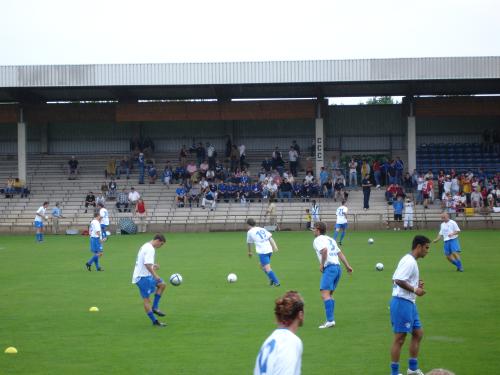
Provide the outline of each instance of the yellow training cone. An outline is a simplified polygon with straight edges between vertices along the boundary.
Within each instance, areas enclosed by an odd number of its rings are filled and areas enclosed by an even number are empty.
[[[94,307],[90,307],[89,310],[91,312],[97,312],[99,311],[98,307],[92,306]]]
[[[18,352],[16,348],[14,347],[7,347],[9,348],[5,349],[5,353],[10,354],[17,354]]]

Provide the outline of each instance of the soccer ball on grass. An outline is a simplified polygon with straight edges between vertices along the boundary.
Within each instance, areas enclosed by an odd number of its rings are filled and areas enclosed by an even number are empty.
[[[368,240],[368,244],[372,245],[374,243],[374,239],[373,238],[369,238]]]
[[[230,283],[235,283],[237,280],[237,275],[233,273],[229,273],[227,277],[227,281]]]
[[[381,263],[377,263],[375,267],[377,271],[382,271],[384,269],[384,265]]]
[[[183,280],[182,276],[178,273],[175,273],[170,276],[169,281],[173,286],[179,286],[183,281]]]

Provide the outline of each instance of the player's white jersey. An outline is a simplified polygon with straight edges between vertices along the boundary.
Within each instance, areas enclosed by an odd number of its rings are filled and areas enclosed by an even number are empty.
[[[46,209],[42,206],[36,211],[37,215],[35,217],[34,221],[38,222],[42,222],[43,221],[43,217],[45,217],[46,213]],[[40,215],[42,216],[39,216]]]
[[[394,280],[400,280],[408,282],[412,287],[418,287],[419,277],[419,271],[416,259],[410,254],[406,254],[400,261],[394,274],[392,278]],[[416,294],[400,287],[393,281],[393,287],[392,296],[398,297],[406,299],[415,303],[416,298]]]
[[[343,224],[347,223],[347,217],[348,209],[346,206],[342,205],[343,206],[338,207],[336,211],[336,217],[337,215],[336,223],[339,224]]]
[[[289,330],[284,328],[280,328],[275,330],[265,341],[262,345],[256,360],[254,371],[254,375],[301,375],[301,363],[303,348],[303,344],[299,337]]]
[[[89,229],[89,236],[91,237],[98,238],[102,237],[97,233],[102,231],[101,230],[100,221],[96,219],[93,219],[90,224]]]
[[[108,226],[109,224],[109,217],[108,210],[104,207],[100,209],[99,213],[101,217],[101,223],[104,225]]]
[[[272,236],[270,232],[263,228],[259,227],[252,227],[247,233],[247,243],[250,244],[254,243],[257,254],[267,254],[273,252],[272,247],[269,240]]]
[[[315,252],[316,250],[317,257],[321,265],[322,259],[321,250],[325,248],[327,249],[327,259],[323,267],[333,264],[340,264],[339,261],[338,254],[341,250],[337,245],[336,241],[332,238],[328,236],[324,235],[320,235],[315,238],[313,245]]]
[[[312,217],[315,221],[319,221],[320,207],[318,204],[316,204],[311,207],[311,213]]]
[[[455,221],[450,219],[445,223],[446,222],[441,223],[439,235],[443,236],[443,241],[448,241],[454,239],[458,237],[458,235],[454,235],[450,237],[449,234],[460,230],[456,222]]]
[[[140,249],[138,253],[134,270],[133,274],[132,283],[137,283],[141,277],[146,277],[151,275],[150,271],[146,268],[145,264],[149,264],[154,265],[155,263],[155,249],[151,243],[147,241]]]
[[[413,202],[405,202],[404,206],[404,210],[405,214],[413,214],[414,210]]]

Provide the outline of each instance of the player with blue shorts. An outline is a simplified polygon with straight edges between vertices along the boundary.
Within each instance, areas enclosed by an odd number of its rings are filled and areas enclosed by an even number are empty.
[[[340,231],[342,231],[340,239],[338,242],[339,245],[341,245],[345,235],[345,232],[348,226],[347,217],[348,209],[345,205],[347,201],[343,200],[342,205],[337,208],[336,213],[336,218],[337,216],[335,228],[333,239],[337,242],[337,238]]]
[[[108,211],[104,206],[104,205],[101,201],[98,205],[99,209],[99,213],[101,218],[100,227],[101,225],[101,235],[103,239],[107,238],[107,230],[109,226],[109,215]]]
[[[419,272],[417,260],[426,256],[429,250],[430,240],[426,237],[418,235],[413,238],[411,253],[407,254],[401,259],[393,276],[393,286],[392,297],[390,305],[390,316],[394,335],[394,339],[391,350],[391,375],[399,375],[399,363],[401,350],[407,334],[411,333],[412,337],[409,350],[410,352],[408,375],[425,375],[418,367],[418,356],[419,348],[423,335],[423,331],[415,301],[417,296],[423,296],[425,293],[423,281],[419,277]]]
[[[36,236],[35,237],[37,242],[43,242],[44,224],[44,220],[48,220],[48,216],[46,215],[46,211],[48,207],[49,203],[48,201],[45,201],[41,207],[36,211],[36,213],[33,224],[35,228],[36,232]]]
[[[91,222],[89,228],[90,250],[93,254],[91,258],[84,264],[89,272],[93,262],[97,271],[103,271],[99,264],[99,258],[102,256],[103,252],[102,242],[105,242],[101,235],[101,227],[100,222],[101,218],[98,212],[94,214],[94,218]]]
[[[313,232],[315,236],[313,247],[316,252],[320,265],[320,271],[322,275],[320,283],[320,291],[324,304],[326,319],[325,323],[319,326],[320,329],[335,327],[334,313],[335,301],[333,298],[333,294],[336,289],[342,273],[340,262],[343,263],[348,273],[352,273],[353,270],[342,251],[337,245],[334,239],[325,235],[326,231],[326,224],[322,222],[315,222],[313,228]]]
[[[259,257],[262,270],[264,271],[269,279],[271,286],[280,286],[279,280],[271,268],[270,261],[272,254],[279,250],[270,232],[263,228],[257,227],[254,219],[250,218],[246,222],[248,226],[247,238],[248,256],[251,258],[253,254],[252,251],[252,244],[255,244],[255,249]]]
[[[448,213],[442,213],[441,216],[442,221],[438,235],[433,241],[433,243],[438,242],[443,237],[444,245],[443,249],[444,251],[444,255],[448,258],[449,262],[456,266],[456,270],[463,273],[463,267],[460,255],[461,250],[460,245],[458,238],[458,235],[460,231],[458,225],[455,221],[450,219]]]
[[[166,241],[165,237],[160,234],[156,234],[152,240],[144,244],[140,249],[138,253],[132,279],[132,283],[137,285],[144,304],[144,308],[147,315],[155,327],[165,327],[166,323],[158,321],[155,315],[162,316],[166,315],[159,308],[159,303],[162,295],[166,287],[166,285],[162,278],[155,272],[160,268],[155,262],[155,251],[163,245]],[[154,292],[154,297],[153,304],[151,304],[150,297]]]

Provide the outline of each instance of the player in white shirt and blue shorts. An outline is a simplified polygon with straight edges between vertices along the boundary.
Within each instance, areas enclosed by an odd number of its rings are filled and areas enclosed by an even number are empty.
[[[401,259],[393,276],[393,284],[392,297],[390,305],[390,314],[392,327],[394,335],[394,340],[391,349],[391,375],[399,375],[399,363],[401,350],[407,334],[411,333],[412,336],[409,351],[409,368],[406,375],[425,375],[418,367],[418,354],[420,345],[423,335],[423,331],[415,301],[417,296],[423,296],[425,293],[423,281],[419,278],[419,272],[417,260],[426,256],[429,251],[430,240],[426,236],[416,235],[413,240],[411,253],[407,254]]]
[[[90,251],[94,254],[85,264],[88,271],[92,271],[90,270],[93,262],[97,271],[103,271],[99,263],[99,259],[103,253],[102,241],[103,242],[100,223],[101,219],[100,215],[97,211],[94,215],[94,218],[91,222],[89,227]]]
[[[48,216],[46,215],[46,211],[48,207],[49,203],[48,201],[45,201],[41,207],[36,211],[36,213],[33,224],[35,228],[36,232],[36,236],[35,237],[37,242],[43,242],[44,222],[44,220],[48,220]]]
[[[341,261],[349,274],[353,272],[353,270],[344,254],[338,246],[334,239],[325,235],[326,231],[326,224],[321,222],[314,223],[313,231],[315,238],[313,242],[313,247],[317,255],[320,265],[320,271],[322,275],[320,283],[320,291],[324,304],[326,319],[325,323],[319,326],[320,329],[334,327],[335,325],[334,315],[335,301],[333,298],[333,294],[336,289],[342,273]]]
[[[337,208],[336,213],[336,223],[333,238],[336,242],[340,230],[341,231],[342,231],[340,239],[338,243],[340,245],[341,245],[345,235],[345,232],[348,226],[347,221],[347,217],[348,209],[345,205],[346,201],[342,200],[342,205]]]
[[[250,218],[246,222],[248,226],[247,238],[248,256],[251,258],[253,254],[252,251],[252,244],[254,244],[256,252],[259,256],[261,268],[266,274],[269,279],[271,286],[280,286],[279,280],[271,268],[270,261],[272,254],[279,250],[270,232],[263,228],[257,227],[254,219]]]
[[[461,250],[459,241],[458,236],[460,230],[456,222],[449,218],[449,214],[445,212],[441,214],[442,221],[438,235],[433,241],[433,243],[438,242],[443,237],[444,245],[443,249],[444,251],[444,255],[448,258],[449,262],[456,266],[456,270],[463,273],[463,267],[460,255]]]
[[[304,301],[298,292],[294,291],[288,291],[285,295],[275,300],[275,315],[278,327],[264,342],[257,357],[254,369],[254,375],[301,375],[301,364],[303,349],[303,345],[301,339],[296,335],[297,329],[303,325],[304,317]]]
[[[106,233],[109,226],[109,214],[107,209],[105,208],[103,203],[101,202],[102,203],[98,203],[100,218],[101,216],[101,235],[103,239],[107,239],[107,233]]]
[[[152,240],[144,244],[140,249],[138,253],[132,279],[132,283],[136,285],[143,300],[145,312],[155,327],[165,327],[166,323],[158,321],[155,315],[162,316],[166,315],[159,308],[159,303],[162,295],[166,287],[166,285],[162,278],[158,275],[156,271],[160,267],[155,262],[155,251],[163,245],[166,241],[165,237],[160,234],[156,234]],[[153,304],[151,304],[150,297],[154,292],[154,297]]]

